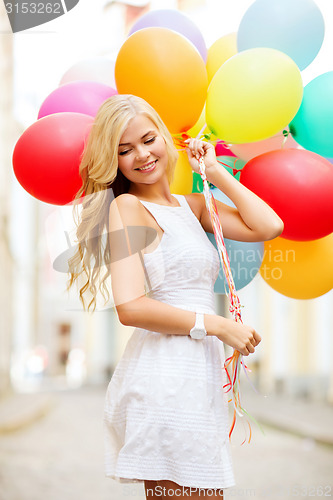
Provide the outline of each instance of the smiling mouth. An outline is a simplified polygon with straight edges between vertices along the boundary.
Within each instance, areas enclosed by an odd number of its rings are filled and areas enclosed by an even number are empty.
[[[141,172],[148,171],[152,170],[155,166],[157,162],[157,160],[150,162],[142,167],[137,168],[134,170],[143,171]]]

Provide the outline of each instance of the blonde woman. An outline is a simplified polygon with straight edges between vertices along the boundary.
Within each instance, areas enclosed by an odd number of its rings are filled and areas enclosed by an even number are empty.
[[[77,234],[80,249],[71,261],[71,277],[68,287],[80,276],[87,280],[80,290],[80,297],[85,307],[84,294],[91,296],[88,308],[95,309],[97,290],[107,294],[106,280],[111,275],[112,295],[121,324],[136,327],[109,384],[105,404],[105,454],[106,476],[124,482],[144,482],[147,498],[223,498],[223,489],[234,485],[228,438],[228,411],[223,386],[226,382],[224,374],[224,343],[239,350],[245,357],[254,352],[261,339],[259,334],[251,327],[217,315],[214,309],[214,284],[219,272],[218,253],[205,234],[213,231],[202,192],[183,195],[171,194],[170,187],[178,155],[169,132],[156,111],[142,99],[129,95],[116,95],[104,102],[97,115],[80,166],[83,185],[76,198],[84,196]],[[226,238],[244,241],[261,241],[275,238],[283,231],[282,221],[269,206],[231,176],[216,160],[214,148],[210,143],[190,139],[188,143],[187,153],[193,170],[197,172],[199,154],[204,158],[207,178],[230,198],[237,208],[232,208],[216,200]],[[106,230],[110,236],[104,245],[99,237]],[[101,265],[108,263],[106,273],[101,277]]]

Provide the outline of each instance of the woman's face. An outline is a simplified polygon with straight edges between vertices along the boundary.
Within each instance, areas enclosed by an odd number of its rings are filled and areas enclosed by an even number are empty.
[[[168,158],[166,146],[164,139],[152,121],[144,115],[138,115],[130,121],[128,126],[120,140],[118,152],[118,165],[119,169],[127,179],[134,183],[146,183],[150,184],[156,182],[161,176],[165,174],[168,162]]]

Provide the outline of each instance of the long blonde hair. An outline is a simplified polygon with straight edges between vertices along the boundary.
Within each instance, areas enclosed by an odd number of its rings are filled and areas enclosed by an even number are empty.
[[[77,249],[73,257],[68,260],[69,267],[68,274],[67,290],[68,292],[76,280],[87,279],[79,291],[79,296],[85,310],[96,309],[96,293],[100,291],[106,303],[110,297],[110,293],[106,281],[110,274],[110,251],[108,233],[108,221],[109,209],[112,199],[129,190],[130,182],[118,169],[118,148],[120,140],[131,119],[140,114],[147,116],[155,125],[164,139],[166,144],[168,159],[166,173],[169,184],[171,184],[178,155],[171,135],[157,112],[144,100],[136,96],[123,94],[113,96],[105,101],[100,108],[95,118],[81,161],[79,171],[83,184],[73,200],[73,217],[76,224]],[[90,295],[91,299],[86,309],[84,294]],[[102,266],[106,266],[104,275],[101,276]],[[79,215],[78,207],[82,208]]]

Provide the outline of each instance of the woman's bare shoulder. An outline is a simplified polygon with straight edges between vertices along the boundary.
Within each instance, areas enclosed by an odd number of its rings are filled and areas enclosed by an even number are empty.
[[[199,221],[201,220],[201,216],[204,204],[205,203],[204,196],[202,193],[189,193],[191,194],[184,195],[191,209],[198,219]]]
[[[109,213],[110,223],[112,222],[112,219],[121,220],[123,225],[127,225],[144,224],[145,220],[145,214],[144,207],[136,196],[128,193],[123,193],[112,200],[110,207]]]
[[[134,195],[129,193],[124,193],[119,195],[112,200],[112,203],[116,202],[119,203],[135,203],[139,204],[140,202],[137,196]]]

